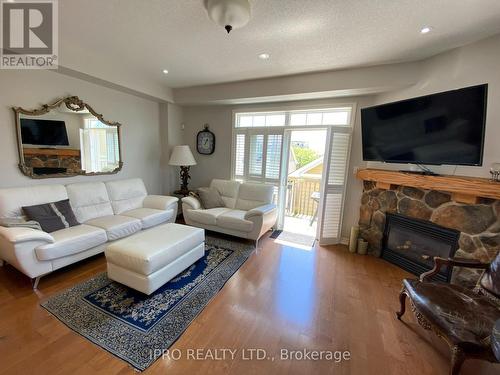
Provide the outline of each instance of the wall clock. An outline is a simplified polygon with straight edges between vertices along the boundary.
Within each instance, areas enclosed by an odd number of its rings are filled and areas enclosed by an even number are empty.
[[[197,149],[198,153],[206,155],[210,155],[214,153],[215,149],[215,134],[208,129],[208,124],[205,124],[204,129],[197,134]]]

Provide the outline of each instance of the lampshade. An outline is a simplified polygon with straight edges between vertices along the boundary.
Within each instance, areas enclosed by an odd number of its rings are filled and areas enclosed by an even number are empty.
[[[191,151],[188,145],[178,145],[180,146],[175,146],[173,150],[169,161],[169,165],[180,166],[189,166],[197,164]]]

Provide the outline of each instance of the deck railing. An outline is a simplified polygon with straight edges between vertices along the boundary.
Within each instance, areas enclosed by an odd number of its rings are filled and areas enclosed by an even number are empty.
[[[288,177],[287,192],[286,215],[289,216],[312,216],[315,214],[317,207],[317,203],[311,197],[312,193],[320,191],[320,179],[310,178],[296,178]]]

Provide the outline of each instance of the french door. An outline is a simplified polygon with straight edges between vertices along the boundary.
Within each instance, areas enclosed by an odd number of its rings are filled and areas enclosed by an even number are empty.
[[[345,194],[348,171],[351,140],[351,129],[328,128],[326,153],[325,154],[318,215],[318,233],[317,237],[321,245],[334,244],[339,243],[341,239],[341,233]]]
[[[277,228],[282,229],[284,219],[287,181],[291,144],[291,130],[317,130],[321,129],[327,131],[325,153],[323,157],[323,169],[320,187],[320,195],[318,207],[318,221],[316,237],[321,244],[332,244],[340,242],[347,171],[349,159],[352,129],[352,114],[354,107],[343,107],[331,109],[264,112],[255,112],[235,113],[233,133],[232,164],[232,177],[237,180],[271,184],[275,186],[275,200],[279,207]]]

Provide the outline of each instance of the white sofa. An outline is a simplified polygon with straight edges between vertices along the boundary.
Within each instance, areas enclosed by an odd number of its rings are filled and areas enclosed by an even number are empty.
[[[119,181],[79,183],[64,185],[42,185],[18,188],[0,189],[0,218],[23,218],[22,207],[58,201],[69,198],[71,206],[80,225],[63,229],[50,233],[28,228],[14,227],[7,228],[0,226],[0,263],[7,262],[34,280],[35,289],[40,277],[55,270],[102,252],[108,243],[130,235],[144,229],[164,223],[176,221],[178,198],[155,195],[148,195],[142,179],[117,180]]]
[[[218,190],[226,207],[220,207],[208,209],[203,209],[199,200],[192,196],[182,198],[182,211],[186,224],[243,238],[251,239],[256,241],[274,226],[277,218],[277,208],[273,201],[273,186],[264,184],[242,183],[237,181],[213,179],[210,186]]]

